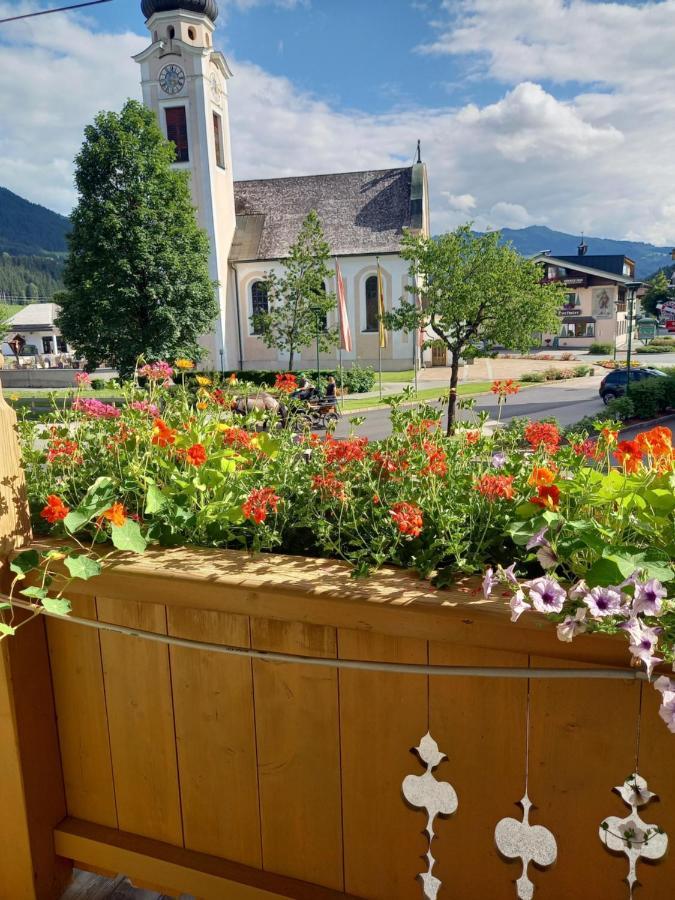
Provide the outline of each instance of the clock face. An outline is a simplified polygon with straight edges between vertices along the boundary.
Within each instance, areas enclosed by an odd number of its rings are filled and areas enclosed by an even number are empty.
[[[159,77],[159,83],[162,90],[166,93],[172,95],[179,93],[183,88],[185,84],[185,74],[181,67],[175,64],[171,64],[164,67],[161,71]]]

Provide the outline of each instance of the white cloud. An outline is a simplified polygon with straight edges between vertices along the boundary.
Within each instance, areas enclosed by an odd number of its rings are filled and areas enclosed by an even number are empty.
[[[675,97],[671,87],[675,69],[675,38],[667,21],[654,37],[654,14],[675,11],[675,0],[632,7],[614,3],[550,0],[462,0],[461,8],[454,2],[447,5],[461,10],[438,37],[470,54],[483,49],[483,74],[506,82],[496,102],[443,109],[414,108],[381,115],[341,110],[250,62],[231,58],[234,77],[229,87],[235,176],[245,178],[355,170],[408,164],[419,136],[430,176],[433,230],[438,232],[473,218],[478,227],[517,226],[539,222],[570,231],[675,244]],[[83,17],[57,16],[17,26],[10,44],[5,30],[0,71],[0,182],[25,197],[67,213],[73,204],[72,160],[82,140],[82,129],[101,108],[118,109],[128,96],[139,97],[138,68],[130,57],[148,42],[144,34],[94,34]],[[578,63],[579,74],[593,75],[594,85],[560,99],[548,85],[557,78],[574,77],[579,29],[571,12],[589,17],[597,46],[579,45],[594,57]],[[621,53],[630,49],[618,21],[641,47],[632,49],[627,73],[620,64]],[[641,42],[653,39],[653,60]],[[0,0],[0,13],[17,6]]]

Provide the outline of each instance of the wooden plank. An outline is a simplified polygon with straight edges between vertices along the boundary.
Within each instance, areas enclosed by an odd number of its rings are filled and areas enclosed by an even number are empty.
[[[99,633],[94,629],[51,618],[47,622],[48,639],[68,814],[100,824],[117,827],[117,819]],[[73,598],[73,614],[82,618],[97,619],[94,598]]]
[[[497,822],[506,815],[521,819],[522,811],[516,804],[525,792],[525,752],[527,680],[430,677],[430,732],[449,759],[436,769],[436,778],[453,784],[458,796],[458,810],[450,820],[438,819],[432,852],[438,861],[434,871],[455,897],[488,897],[492,900],[513,900],[515,893],[514,881],[523,871],[520,862],[504,862],[495,847],[494,832]],[[439,665],[528,666],[528,656],[500,651],[491,651],[434,642],[429,647],[430,663]],[[539,821],[538,813],[533,812],[532,821]]]
[[[423,774],[419,762],[410,752],[428,730],[428,684],[425,676],[350,670],[339,670],[345,869],[345,889],[359,896],[380,900],[397,900],[420,897],[420,888],[415,876],[423,869],[420,857],[426,850],[426,842],[420,832],[424,825],[419,814],[409,809],[402,797],[401,784],[407,774]],[[411,663],[427,663],[427,642],[340,629],[338,633],[339,656],[343,658]]]
[[[649,789],[659,797],[638,810],[645,823],[661,826],[669,836],[669,847],[665,857],[656,863],[638,863],[638,877],[641,884],[640,893],[652,900],[672,900],[675,880],[675,853],[673,849],[675,838],[675,767],[672,762],[675,751],[675,735],[669,731],[658,712],[662,695],[650,685],[642,683],[642,692],[638,771],[647,781]],[[629,810],[615,793],[605,815],[624,815]]]
[[[622,801],[612,790],[634,771],[640,685],[636,682],[581,680],[572,682],[552,679],[531,681],[530,797],[536,808],[536,821],[554,831],[558,846],[558,863],[544,872],[532,870],[531,879],[537,886],[536,892],[555,897],[577,897],[582,883],[584,896],[615,900],[625,900],[627,863],[604,848],[598,836],[599,825],[607,816],[628,811]],[[551,666],[551,660],[532,657],[531,666]]]
[[[141,883],[167,893],[184,893],[206,900],[279,900],[286,897],[295,900],[358,900],[352,896],[316,885],[262,871],[229,861],[85,822],[67,819],[56,829],[55,840],[58,852],[77,860],[82,868],[90,866],[109,871],[123,871],[136,883]]]
[[[262,834],[263,866],[267,870],[339,890],[343,887],[342,831],[340,801],[340,758],[337,671],[330,669],[255,660],[253,665]],[[302,624],[253,619],[251,623],[251,643],[254,648],[307,655],[336,656],[335,630]]]
[[[0,643],[0,900],[47,900],[59,896],[70,879],[71,866],[67,861],[56,857],[53,842],[53,828],[66,812],[44,620],[35,619],[20,627],[16,635]],[[30,525],[25,486],[16,431],[16,416],[4,401],[0,387],[0,591],[8,591],[11,578],[7,556],[30,541]],[[25,614],[18,612],[15,624],[25,621]]]
[[[262,865],[251,660],[198,650],[172,647],[170,653],[185,843],[185,847],[258,867]],[[250,647],[249,622],[247,617],[209,611],[172,608],[168,610],[168,633],[184,638],[244,647]]]
[[[114,781],[119,825],[121,829],[175,844],[183,843],[168,646],[103,631],[100,635]],[[98,618],[104,621],[166,634],[166,609],[160,605],[134,601],[113,600],[97,597]]]

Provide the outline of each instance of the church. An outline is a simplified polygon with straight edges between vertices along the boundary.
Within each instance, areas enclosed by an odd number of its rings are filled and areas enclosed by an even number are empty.
[[[399,255],[404,231],[429,235],[428,185],[426,167],[420,158],[411,166],[381,170],[242,181],[234,181],[228,108],[229,81],[234,77],[223,54],[212,45],[218,8],[216,0],[142,0],[141,6],[152,43],[134,58],[140,65],[144,104],[155,112],[162,131],[176,146],[176,167],[188,171],[199,223],[208,234],[211,248],[210,265],[218,296],[219,314],[212,334],[204,336],[203,343],[208,355],[203,366],[219,370],[284,368],[286,354],[266,347],[252,324],[252,314],[266,309],[265,273],[283,270],[283,260],[311,209],[317,212],[333,257],[337,257],[344,284],[353,349],[342,353],[343,364],[377,365],[379,347],[377,272],[378,260],[382,276],[385,308],[390,311],[405,293],[409,266]],[[415,336],[390,332],[381,358],[384,370],[409,370],[420,356]],[[314,349],[304,347],[296,367],[310,367],[315,361]],[[338,350],[320,355],[322,367],[336,367]],[[335,276],[326,283],[326,291],[336,292]],[[328,326],[336,325],[336,310],[329,315]]]

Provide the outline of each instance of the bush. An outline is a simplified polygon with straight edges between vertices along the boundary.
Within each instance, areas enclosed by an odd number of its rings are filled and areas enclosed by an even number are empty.
[[[667,345],[665,346],[652,343],[648,345],[638,348],[637,352],[641,354],[659,354],[670,351],[671,347]]]
[[[613,344],[599,342],[595,342],[590,345],[588,350],[589,354],[598,355],[609,353],[613,352],[614,348]]]
[[[90,385],[92,390],[97,391],[101,390],[105,390],[108,386],[107,382],[103,379],[98,378],[92,379]]]
[[[542,371],[545,381],[551,381],[562,380],[566,377],[564,370],[553,367],[548,367]]]
[[[593,367],[585,365],[579,365],[572,370],[574,377],[583,377],[587,375],[593,374]]]
[[[651,418],[663,413],[675,405],[675,376],[670,376],[666,378],[649,378],[631,385],[630,390],[630,398],[642,418]]]
[[[635,406],[633,398],[624,396],[610,401],[607,405],[604,416],[622,422],[635,416]]]
[[[521,376],[520,381],[528,383],[540,383],[546,381],[545,375],[541,372],[532,372],[530,373],[526,373]]]
[[[363,367],[355,364],[351,369],[343,368],[343,375],[344,388],[346,393],[363,393],[371,390],[375,382],[375,370],[371,367]],[[235,373],[239,381],[245,381],[259,387],[270,387],[274,385],[276,377],[280,372],[276,370],[247,370]],[[334,376],[339,387],[340,383],[340,369],[322,369],[320,373],[320,386],[325,385],[325,380],[330,375]],[[317,370],[301,370],[295,374],[300,377],[304,375],[314,384],[317,380]]]

